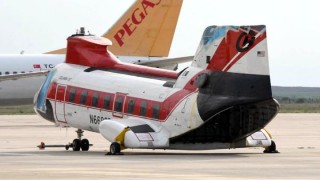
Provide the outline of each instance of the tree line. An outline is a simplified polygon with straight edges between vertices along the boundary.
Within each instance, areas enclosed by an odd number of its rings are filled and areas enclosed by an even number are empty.
[[[299,104],[308,103],[313,104],[317,104],[319,103],[320,105],[320,97],[318,98],[310,98],[294,97],[281,97],[279,96],[277,97],[278,96],[274,97],[279,103],[296,104],[294,103]]]

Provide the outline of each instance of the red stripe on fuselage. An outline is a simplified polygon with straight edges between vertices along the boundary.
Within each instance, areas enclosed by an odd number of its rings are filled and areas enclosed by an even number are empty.
[[[185,99],[189,96],[197,91],[193,83],[187,83],[190,85],[187,85],[188,89],[182,89],[176,92],[170,96],[162,102],[155,101],[142,98],[135,97],[128,95],[124,104],[124,111],[123,113],[129,116],[140,117],[148,119],[152,119],[152,106],[155,104],[160,104],[160,112],[158,121],[166,121],[179,104]],[[100,109],[104,109],[103,102],[106,95],[110,95],[110,109],[105,109],[114,112],[113,106],[115,93],[110,93],[103,91],[98,91],[84,88],[73,86],[67,86],[66,95],[65,99],[66,103],[69,103],[70,91],[71,88],[76,88],[74,101],[70,103],[77,106],[85,106],[89,108]],[[56,92],[57,83],[53,82],[55,83],[51,83],[48,93],[47,98],[51,100],[57,101],[55,94]],[[140,111],[139,110],[141,102],[147,102],[148,106],[146,116],[139,116]],[[128,104],[131,99],[135,99],[135,110],[132,114],[128,114]],[[85,104],[80,104],[80,97],[82,91],[88,91],[87,99]],[[98,103],[97,107],[92,107],[92,99],[93,93],[99,93]],[[190,88],[193,86],[195,88]],[[57,100],[60,101],[62,100]]]

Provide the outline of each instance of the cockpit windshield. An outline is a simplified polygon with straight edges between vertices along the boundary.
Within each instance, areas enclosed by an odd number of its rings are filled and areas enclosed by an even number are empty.
[[[41,87],[39,92],[38,95],[36,103],[36,108],[41,111],[44,112],[45,112],[46,109],[44,108],[46,107],[45,104],[46,99],[47,95],[47,93],[49,86],[56,71],[54,68],[53,70],[49,72],[46,79]]]

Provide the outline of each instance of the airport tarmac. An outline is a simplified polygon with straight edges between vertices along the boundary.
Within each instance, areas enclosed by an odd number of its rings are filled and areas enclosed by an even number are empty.
[[[35,115],[0,116],[0,179],[55,179],[59,178],[66,179],[72,178],[81,179],[105,179],[109,178],[120,179],[241,179],[320,179],[320,114],[279,114],[266,128],[272,135],[280,152],[279,154],[263,154],[261,148],[254,148],[223,150],[195,151],[153,150],[124,150],[124,155],[114,156],[105,156],[110,143],[105,140],[100,134],[85,131],[84,136],[90,140],[94,145],[88,152],[79,152],[67,151],[63,148],[55,148],[39,150],[36,146],[42,141],[48,144],[66,144],[76,137],[75,129],[54,127],[50,122],[46,121]]]

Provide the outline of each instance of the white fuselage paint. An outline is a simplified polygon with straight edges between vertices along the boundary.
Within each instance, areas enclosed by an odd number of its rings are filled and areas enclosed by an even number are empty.
[[[60,63],[64,62],[65,58],[65,55],[47,54],[31,54],[27,55],[23,54],[24,55],[0,55],[0,105],[12,105],[31,104],[33,98],[35,94],[39,89],[45,78],[45,76],[23,78],[10,80],[5,80],[1,81],[1,76],[12,75],[10,74],[26,73],[50,70]],[[143,62],[164,59],[159,57],[142,57],[124,56],[120,56],[119,59],[124,62],[137,64]]]
[[[83,72],[87,67],[62,63],[58,66],[57,71],[52,81],[64,86],[75,86],[101,92],[113,93],[121,93],[126,94],[126,97],[141,98],[145,100],[156,101],[161,103],[174,94],[180,91],[182,88],[174,88],[164,87],[163,85],[166,81],[139,77],[100,70],[89,72]],[[139,116],[124,113],[122,119],[146,120],[152,122],[152,126],[162,126],[170,133],[169,137],[177,136],[200,126],[203,122],[199,114],[196,101],[198,93],[198,91],[189,92],[185,97],[177,100],[179,101],[169,114],[165,120],[161,121],[156,119]],[[100,108],[95,108],[88,106],[67,102],[64,104],[64,108],[58,108],[54,106],[56,103],[54,99],[50,99],[50,101],[53,106],[54,114],[64,114],[65,122],[61,121],[61,119],[56,119],[57,123],[63,126],[69,126],[95,132],[99,132],[99,125],[102,119],[104,120],[113,119],[119,119],[119,117],[114,116],[114,112],[111,110],[107,110]],[[91,116],[92,115],[96,118],[94,123]],[[61,80],[61,76],[66,77],[64,80]]]

